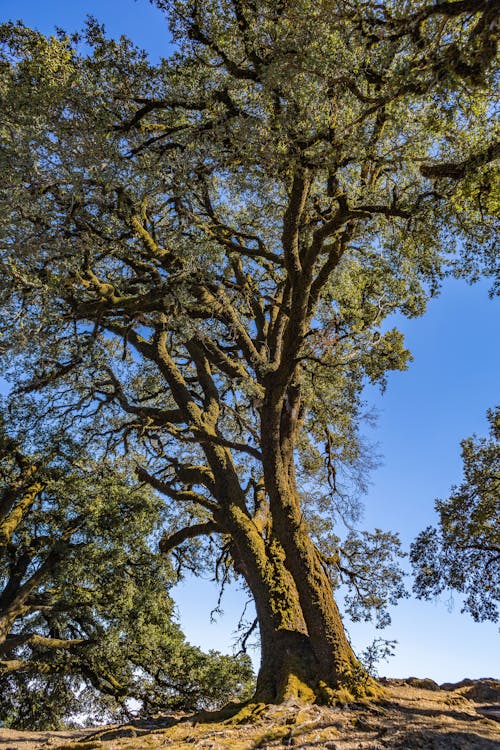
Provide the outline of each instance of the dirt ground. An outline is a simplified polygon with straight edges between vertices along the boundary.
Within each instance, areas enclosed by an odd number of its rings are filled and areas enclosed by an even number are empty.
[[[0,729],[0,750],[155,750],[163,747],[172,750],[255,750],[259,748],[315,750],[500,750],[500,682],[492,680],[467,681],[440,689],[432,680],[383,680],[388,695],[382,702],[369,705],[352,704],[341,708],[323,707],[292,702],[279,706],[257,706],[250,719],[236,724],[238,717],[224,722],[207,722],[199,716],[161,716],[127,725],[56,732],[22,732]]]

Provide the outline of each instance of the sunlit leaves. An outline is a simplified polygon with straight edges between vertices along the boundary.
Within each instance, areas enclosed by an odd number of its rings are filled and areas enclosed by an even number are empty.
[[[356,489],[366,488],[366,470],[375,463],[362,440],[363,388],[369,382],[385,386],[388,371],[405,369],[411,357],[390,317],[421,315],[447,273],[474,278],[494,265],[495,132],[487,122],[492,100],[494,42],[489,7],[465,12],[462,3],[318,2],[160,0],[179,47],[170,58],[154,65],[126,39],[110,41],[94,20],[80,38],[49,40],[23,27],[5,26],[1,91],[8,105],[1,133],[6,182],[2,195],[0,266],[3,272],[1,344],[19,400],[16,413],[38,445],[44,423],[60,434],[92,436],[95,455],[134,455],[146,479],[165,494],[165,516],[173,532],[215,518],[236,536],[229,508],[236,498],[243,518],[258,518],[273,490],[278,465],[282,470],[279,508],[302,503],[317,544],[339,548],[341,520],[356,517]],[[367,573],[354,559],[380,560],[397,552],[397,539],[378,532],[372,536],[350,536],[344,546],[360,582]],[[356,589],[364,604],[350,606],[354,616],[365,616],[368,603],[379,613],[400,594],[397,566],[388,565],[373,589]],[[191,570],[229,559],[225,540],[181,543],[176,561]],[[285,549],[284,518],[270,517],[257,542],[265,550],[275,525]],[[282,440],[269,457],[271,432]],[[43,105],[28,105],[35,93]]]
[[[416,575],[415,590],[418,596],[425,598],[436,596],[448,588],[460,592],[464,597],[463,610],[469,612],[476,621],[489,620],[498,621],[500,545],[500,455],[499,448],[500,426],[500,413],[498,408],[488,414],[490,425],[490,436],[486,438],[473,437],[462,441],[462,452],[464,480],[460,486],[452,488],[452,493],[448,499],[435,501],[439,519],[437,527],[429,527],[421,532],[412,546],[411,557]]]

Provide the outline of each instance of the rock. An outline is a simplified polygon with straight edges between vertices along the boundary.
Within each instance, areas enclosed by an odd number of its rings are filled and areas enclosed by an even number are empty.
[[[442,688],[433,680],[429,678],[423,678],[409,677],[404,681],[408,684],[416,688],[434,691],[438,691]]]
[[[388,746],[393,750],[498,750],[498,743],[486,739],[481,737],[476,734],[461,732],[456,732],[438,733],[431,731],[415,731],[399,737],[395,743]]]
[[[500,705],[497,709],[497,707],[483,706],[485,707],[480,707],[476,709],[477,712],[486,718],[499,722],[500,722]]]
[[[463,695],[469,696],[469,690],[471,695],[477,694],[477,695],[489,693],[489,695],[496,695],[492,698],[488,698],[479,697],[478,700],[485,700],[500,701],[500,680],[485,677],[476,679],[464,679],[456,683],[444,683],[440,686],[442,690],[453,692],[458,690]],[[475,700],[471,696],[470,700]]]
[[[500,681],[494,680],[477,680],[470,686],[460,689],[460,693],[470,700],[477,702],[500,702]]]

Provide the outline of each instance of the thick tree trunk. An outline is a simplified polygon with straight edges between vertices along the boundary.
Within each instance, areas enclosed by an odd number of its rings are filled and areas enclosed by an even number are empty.
[[[334,700],[331,688],[344,687],[352,682],[352,674],[357,662],[345,634],[326,574],[321,570],[323,578],[317,584],[318,570],[303,571],[304,581],[298,581],[296,566],[290,565],[283,546],[273,534],[270,539],[265,539],[252,522],[240,519],[239,527],[233,530],[233,556],[236,570],[244,576],[255,602],[261,642],[261,660],[254,701],[268,703],[278,703],[293,697],[309,702]],[[323,618],[320,628],[313,620],[317,616]],[[322,595],[326,599],[321,609],[317,602]]]
[[[261,662],[254,699],[258,702],[278,703],[292,696],[308,702],[317,698],[318,674],[318,664],[311,647],[296,584],[285,563],[285,551],[273,531],[271,518],[263,514],[262,523],[250,517],[234,466],[224,448],[216,448],[208,451],[216,482],[216,490],[219,501],[219,510],[214,516],[219,526],[231,536],[232,542],[231,550],[235,568],[245,579],[254,599],[261,641]]]
[[[290,535],[298,557],[296,565],[290,564],[290,553],[286,558],[281,544],[275,538],[271,545],[266,545],[266,557],[256,561],[240,550],[249,546],[246,539],[235,554],[236,567],[244,576],[254,598],[259,626],[261,647],[261,661],[254,698],[255,702],[278,703],[293,697],[306,702],[334,702],[342,688],[344,700],[355,693],[355,674],[359,666],[346,636],[332,593],[331,586],[323,570],[305,570],[300,557],[302,551]],[[299,577],[299,569],[303,575],[303,581]],[[320,618],[319,627],[314,618]]]
[[[292,697],[307,701],[335,699],[330,690],[352,684],[354,671],[359,666],[348,641],[332,593],[331,584],[303,521],[293,475],[293,450],[288,449],[288,466],[283,460],[283,449],[286,445],[272,423],[268,433],[263,429],[264,476],[270,512],[263,525],[250,516],[232,459],[226,449],[219,446],[207,446],[206,452],[215,480],[215,494],[219,502],[213,517],[219,528],[231,537],[235,568],[245,579],[254,599],[260,633],[262,655],[255,696],[256,702],[280,702]]]
[[[315,700],[318,681],[318,664],[312,651],[296,585],[284,563],[285,557],[284,551],[276,538],[265,539],[250,520],[244,527],[233,530],[233,557],[236,570],[243,575],[254,599],[259,628],[261,651],[261,661],[254,698],[255,702],[279,703],[293,696],[307,702]]]
[[[285,564],[296,586],[300,608],[306,624],[310,655],[306,657],[305,669],[310,671],[311,657],[316,675],[315,691],[318,700],[334,700],[340,691],[353,694],[362,693],[364,689],[359,684],[362,670],[349,642],[334,598],[331,582],[311,537],[301,509],[299,497],[295,481],[293,455],[293,425],[290,421],[290,404],[283,399],[280,403],[270,401],[264,405],[262,413],[262,447],[265,485],[269,500],[274,533],[285,553]]]
[[[345,688],[353,688],[360,665],[347,638],[337,605],[334,599],[331,583],[312,541],[298,518],[283,514],[281,518],[276,518],[276,529],[286,552],[286,564],[296,582],[302,612],[307,625],[312,650],[319,665],[320,680],[327,686],[334,689]]]
[[[261,627],[261,663],[258,675],[254,700],[258,702],[271,703],[279,703],[291,698],[296,698],[305,702],[313,702],[318,698],[319,667],[311,647],[309,637],[304,633],[282,629],[267,631]]]

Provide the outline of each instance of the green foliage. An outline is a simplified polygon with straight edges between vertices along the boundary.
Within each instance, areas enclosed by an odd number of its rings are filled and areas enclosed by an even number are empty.
[[[217,706],[233,697],[247,696],[253,676],[248,659],[222,656],[216,652],[204,653],[186,643],[173,615],[173,604],[167,592],[175,579],[168,562],[153,551],[162,522],[161,499],[147,488],[138,485],[125,462],[97,462],[73,445],[57,444],[52,454],[24,457],[18,444],[4,432],[0,439],[2,458],[0,479],[0,629],[0,681],[0,714],[10,726],[18,728],[56,728],[69,716],[79,713],[95,720],[126,716],[130,698],[136,699],[136,710],[147,712],[159,704],[191,709]],[[38,490],[20,516],[15,517],[27,485],[35,482]],[[15,489],[17,502],[7,502]]]
[[[2,693],[0,697],[0,715],[2,719],[1,726],[20,730],[25,729],[32,731],[41,730],[59,730],[67,726],[66,717],[79,714],[85,707],[80,698],[81,689],[77,679],[71,682],[67,676],[61,675],[54,675],[50,679],[35,676],[28,680],[25,676],[18,675],[1,679]],[[94,697],[92,708],[95,714],[96,705],[99,701]]]
[[[211,650],[205,654],[199,648],[184,646],[176,652],[170,652],[168,662],[160,666],[149,686],[150,696],[146,704],[148,711],[170,709],[199,710],[215,710],[229,701],[244,701],[251,698],[254,687],[254,681],[250,658],[244,654],[236,657],[221,655],[218,651]]]
[[[392,641],[380,638],[376,638],[366,647],[360,655],[360,661],[365,668],[367,673],[373,677],[378,677],[378,665],[381,661],[385,661],[394,655],[395,647],[398,641]]]
[[[492,3],[360,2],[250,0],[159,0],[178,45],[176,53],[154,66],[127,39],[109,40],[94,20],[80,36],[49,39],[21,25],[1,26],[0,86],[4,115],[0,130],[0,271],[5,281],[0,291],[0,350],[17,399],[15,419],[38,450],[48,426],[56,434],[92,442],[93,456],[134,455],[140,478],[165,496],[163,549],[174,549],[179,567],[241,575],[255,597],[268,634],[283,626],[275,600],[286,584],[296,635],[324,638],[311,651],[324,655],[341,636],[331,603],[331,583],[343,580],[353,587],[348,607],[356,619],[374,610],[383,625],[385,605],[403,594],[397,562],[398,538],[386,532],[343,535],[342,522],[357,515],[352,486],[366,486],[362,471],[374,463],[361,439],[364,384],[385,386],[388,371],[405,369],[411,359],[400,333],[388,324],[393,313],[419,316],[447,273],[471,278],[495,272],[494,161],[498,154],[497,131],[489,113],[495,84],[496,12]],[[87,550],[111,596],[121,595],[124,579],[108,580],[105,562],[91,544]],[[119,649],[113,627],[102,651],[111,661]],[[331,656],[324,680],[329,681],[336,660]],[[132,602],[135,594],[124,586],[122,595]]]
[[[429,527],[420,533],[411,548],[411,559],[416,576],[414,589],[419,597],[430,598],[449,588],[457,591],[464,595],[463,611],[469,612],[476,621],[489,620],[498,621],[498,605],[500,595],[500,408],[487,412],[490,425],[490,434],[488,438],[471,437],[461,442],[464,480],[460,486],[452,488],[451,496],[445,500],[437,500],[435,505],[439,519],[437,527]]]

